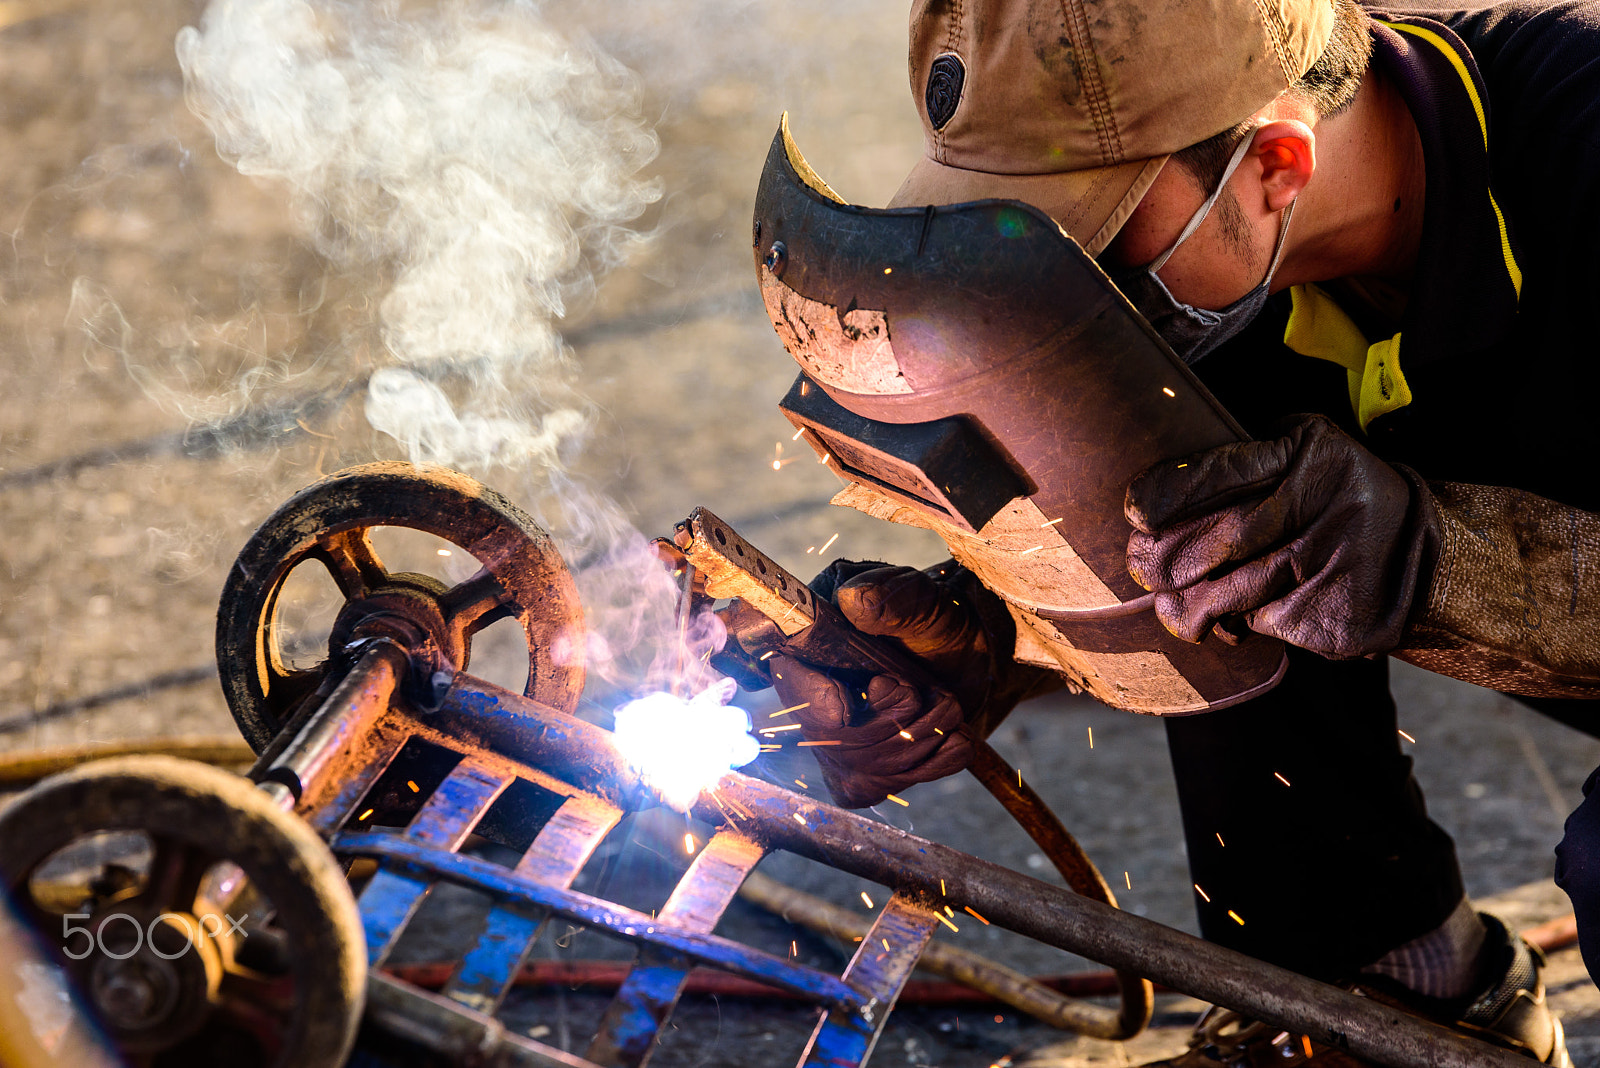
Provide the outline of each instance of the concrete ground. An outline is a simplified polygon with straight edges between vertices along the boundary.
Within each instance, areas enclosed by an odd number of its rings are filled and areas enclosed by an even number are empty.
[[[332,469],[404,451],[368,424],[357,380],[391,362],[374,324],[394,263],[338,268],[314,249],[285,182],[242,175],[218,156],[210,133],[186,107],[173,39],[203,8],[182,0],[21,0],[0,5],[0,226],[10,235],[0,259],[0,753],[118,740],[236,735],[214,679],[211,632],[223,575],[250,531],[287,495]],[[809,575],[830,536],[829,554],[927,564],[943,555],[929,537],[828,507],[835,479],[794,444],[774,404],[795,374],[755,297],[747,235],[756,176],[782,108],[815,167],[849,200],[882,204],[921,149],[903,78],[903,5],[826,0],[800,5],[649,0],[624,6],[588,0],[545,13],[568,36],[586,35],[638,72],[642,118],[661,140],[653,174],[664,194],[639,222],[649,235],[590,293],[569,286],[570,314],[559,321],[592,429],[562,452],[573,474],[644,533],[663,533],[697,504],[712,508],[791,570]],[[1549,884],[1552,848],[1600,745],[1489,692],[1395,665],[1396,694],[1434,817],[1456,836],[1470,892],[1533,924],[1568,908]],[[1022,708],[995,738],[1079,837],[1132,911],[1192,932],[1191,898],[1161,724],[1063,696]],[[891,1020],[874,1065],[1132,1064],[1178,1045],[1197,1005],[1168,998],[1150,1035],[1127,1047],[1068,1040],[1011,1013],[903,1008]],[[691,998],[654,1063],[709,1066],[785,1063],[809,1029],[809,1015],[790,1008]],[[918,787],[880,817],[935,840],[1040,875],[1043,860],[974,782],[962,777]],[[627,826],[589,876],[599,892],[648,894],[672,869],[659,859],[683,831],[659,815]],[[1580,1065],[1600,1065],[1600,1000],[1572,949],[1554,957],[1549,975]],[[604,1002],[577,991],[514,1002],[513,1024],[577,1050]],[[946,936],[1031,973],[1092,966],[971,923]],[[863,887],[780,856],[762,868],[848,906]],[[780,931],[741,904],[728,917],[729,928],[794,941],[814,963],[838,963],[843,946]],[[552,507],[571,559],[586,560],[601,504]],[[528,504],[548,497],[538,471],[483,470],[485,480]],[[603,948],[555,931],[548,955],[598,956]],[[780,761],[769,774],[792,781],[796,767]],[[296,620],[315,633],[317,603]]]

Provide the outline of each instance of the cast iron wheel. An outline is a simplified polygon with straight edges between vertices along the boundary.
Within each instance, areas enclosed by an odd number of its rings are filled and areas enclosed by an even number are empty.
[[[527,696],[566,713],[574,711],[583,686],[583,623],[575,586],[552,540],[516,505],[468,476],[442,467],[383,461],[341,471],[299,492],[263,523],[241,552],[226,581],[219,608],[216,646],[219,674],[230,709],[245,739],[260,754],[308,697],[318,692],[328,675],[328,662],[298,671],[286,663],[279,646],[276,622],[279,593],[294,566],[311,559],[325,566],[346,602],[332,630],[330,656],[341,648],[361,619],[390,611],[421,622],[428,634],[419,653],[437,658],[439,668],[466,669],[473,635],[498,619],[515,617],[526,635],[529,652]],[[410,528],[440,537],[475,557],[482,566],[475,575],[452,587],[424,575],[389,572],[372,548],[369,532],[379,526]]]
[[[342,873],[326,846],[302,820],[279,809],[249,780],[202,764],[170,757],[138,756],[90,763],[37,784],[0,813],[0,872],[21,914],[58,953],[71,980],[128,1063],[136,1068],[184,1068],[225,1064],[239,1068],[333,1068],[344,1063],[354,1040],[364,1000],[367,954],[358,910]],[[88,894],[71,906],[73,889],[48,881],[73,857],[106,842],[110,836],[146,840],[147,864],[88,861]]]

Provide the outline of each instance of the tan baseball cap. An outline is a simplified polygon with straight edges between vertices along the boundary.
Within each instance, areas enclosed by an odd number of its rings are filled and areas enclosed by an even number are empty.
[[[909,64],[912,90],[924,127],[926,151],[893,199],[890,206],[957,203],[987,198],[1018,199],[1048,212],[1092,257],[1104,249],[1146,192],[1170,154],[1228,129],[1261,109],[1305,73],[1321,53],[1334,27],[1333,0],[915,0],[911,17]]]

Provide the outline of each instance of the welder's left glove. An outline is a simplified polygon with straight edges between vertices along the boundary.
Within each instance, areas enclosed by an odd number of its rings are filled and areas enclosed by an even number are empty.
[[[1423,596],[1441,547],[1440,518],[1432,493],[1413,471],[1383,462],[1321,415],[1298,416],[1283,438],[1225,445],[1187,458],[1157,464],[1134,479],[1126,492],[1125,513],[1135,528],[1128,545],[1129,573],[1155,596],[1155,612],[1174,635],[1197,643],[1214,627],[1225,640],[1237,618],[1254,630],[1335,659],[1389,652],[1399,644],[1420,590]]]

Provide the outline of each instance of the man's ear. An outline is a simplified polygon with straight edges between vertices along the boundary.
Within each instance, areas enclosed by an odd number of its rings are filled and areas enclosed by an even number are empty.
[[[1315,136],[1310,126],[1296,119],[1281,119],[1265,123],[1254,131],[1249,160],[1255,164],[1259,178],[1263,210],[1274,213],[1282,210],[1303,191],[1315,170]]]

